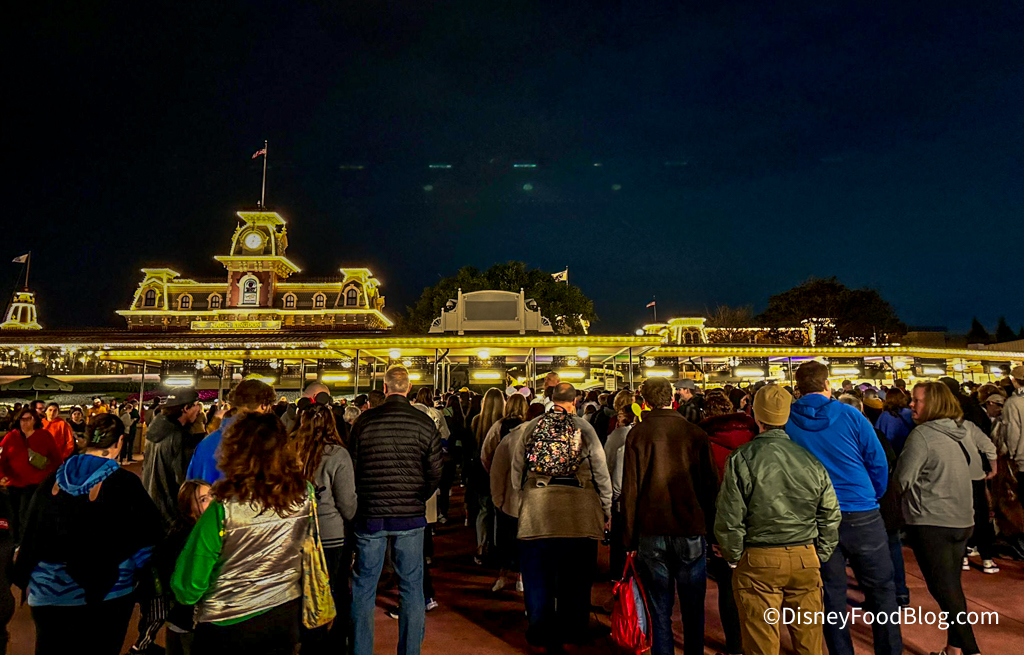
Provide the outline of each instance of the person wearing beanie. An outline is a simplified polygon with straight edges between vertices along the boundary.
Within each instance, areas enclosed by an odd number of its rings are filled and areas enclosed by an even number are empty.
[[[848,561],[865,596],[864,609],[876,613],[883,612],[890,615],[898,610],[893,565],[890,558],[876,555],[888,552],[888,538],[878,504],[888,486],[889,468],[885,454],[872,426],[860,411],[833,398],[829,384],[829,367],[815,360],[804,362],[796,371],[795,380],[802,397],[793,406],[785,429],[790,438],[817,458],[827,470],[842,512],[838,546],[829,560],[822,562],[821,572],[825,611],[840,616],[848,613]],[[875,621],[871,626],[874,655],[899,655],[903,650],[900,625]],[[838,622],[824,625],[825,638],[830,655],[854,655],[854,650],[849,622]]]
[[[733,569],[732,583],[741,623],[743,651],[746,655],[777,654],[780,650],[780,625],[766,622],[764,618],[769,608],[781,612],[783,603],[799,612],[822,612],[820,563],[828,561],[838,544],[841,515],[837,498],[826,469],[811,453],[791,440],[783,428],[789,419],[792,397],[788,391],[776,385],[768,385],[759,390],[754,399],[754,413],[760,434],[734,451],[727,459],[724,477],[717,501],[715,532],[723,556]],[[789,625],[794,652],[817,654],[822,652],[822,625],[816,621]]]

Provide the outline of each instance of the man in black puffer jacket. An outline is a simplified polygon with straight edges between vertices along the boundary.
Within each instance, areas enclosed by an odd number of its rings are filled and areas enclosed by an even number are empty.
[[[394,366],[385,373],[386,402],[361,414],[352,427],[349,447],[355,471],[358,506],[354,523],[357,553],[352,582],[351,630],[354,655],[373,654],[375,598],[388,538],[392,536],[395,569],[400,581],[399,655],[419,655],[425,627],[425,600],[423,592],[423,539],[426,526],[425,504],[438,487],[442,470],[441,438],[435,423],[429,416],[412,405],[406,397],[410,389],[409,373],[404,367]]]

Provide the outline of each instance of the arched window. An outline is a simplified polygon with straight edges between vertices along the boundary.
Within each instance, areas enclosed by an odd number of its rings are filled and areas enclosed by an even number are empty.
[[[179,310],[186,310],[191,309],[192,299],[190,295],[186,294],[179,298]]]
[[[296,305],[296,296],[290,293],[284,296],[284,308],[289,309],[294,309]]]
[[[326,301],[326,297],[323,293],[318,293],[313,297],[314,305],[314,309],[324,309]]]
[[[148,289],[144,295],[144,307],[152,307],[156,306],[157,292],[153,289]]]
[[[247,306],[254,306],[259,305],[260,283],[257,277],[250,273],[244,276],[239,280],[240,294],[240,305]]]
[[[219,309],[221,306],[221,296],[214,294],[209,297],[209,307],[212,309]]]
[[[358,290],[353,287],[347,290],[346,295],[346,306],[358,306],[359,302],[358,297]]]

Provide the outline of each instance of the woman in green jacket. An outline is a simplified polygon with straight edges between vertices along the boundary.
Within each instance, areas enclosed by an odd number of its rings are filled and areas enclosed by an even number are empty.
[[[196,626],[193,652],[199,655],[207,653],[220,655],[230,651],[258,654],[291,653],[298,642],[302,596],[301,579],[301,550],[311,515],[311,494],[293,443],[275,414],[242,413],[223,435],[217,465],[225,475],[212,489],[214,500],[196,524],[178,561],[170,584],[179,603],[196,605]]]

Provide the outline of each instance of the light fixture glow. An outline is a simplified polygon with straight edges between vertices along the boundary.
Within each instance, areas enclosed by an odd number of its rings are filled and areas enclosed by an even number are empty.
[[[389,351],[389,357],[394,360],[400,359],[401,355],[401,351],[398,349],[392,349],[390,350]]]
[[[412,372],[410,373],[409,374],[409,379],[413,381],[418,381],[422,379],[422,373]]]
[[[655,360],[651,358],[648,358],[644,360],[644,365],[647,366],[653,366],[656,364]]]
[[[573,367],[577,366],[579,362],[578,361],[578,360],[574,358],[570,358],[566,362],[568,366]]]
[[[584,371],[561,371],[557,373],[561,379],[583,379],[587,376]]]
[[[945,369],[934,367],[925,366],[922,369],[923,374],[928,375],[942,376],[946,373]]]
[[[502,374],[496,371],[480,371],[472,373],[472,377],[475,379],[482,380],[497,380],[502,378]]]
[[[743,378],[761,378],[765,377],[764,371],[760,369],[746,368],[739,368],[735,370],[735,376]]]
[[[668,378],[672,376],[672,372],[670,370],[656,369],[648,369],[646,372],[647,377],[656,378]]]
[[[343,368],[348,369],[352,368],[353,365],[351,361],[345,361],[341,364]]]
[[[490,358],[490,353],[487,349],[483,349],[478,352],[477,357],[482,360],[486,360]]]
[[[965,365],[960,363],[956,364],[954,364],[953,369],[956,371],[961,372],[965,370]]]
[[[906,362],[902,361],[896,361],[892,364],[894,368],[900,370],[905,369],[907,365]]]
[[[859,375],[861,372],[859,368],[853,367],[847,367],[837,366],[830,369],[831,374],[835,376],[850,376]]]
[[[337,382],[347,382],[351,380],[351,376],[347,374],[324,374],[322,377],[322,381],[326,383]]]
[[[584,348],[579,348],[577,351],[577,356],[581,359],[588,359],[590,354],[588,349]]]
[[[194,379],[190,377],[170,377],[165,380],[165,385],[173,387],[186,387],[194,385]]]
[[[407,358],[402,361],[403,366],[408,367],[412,365],[412,360]]]
[[[635,330],[635,335],[638,336],[644,336],[645,333],[643,329],[641,328],[637,328],[639,329]]]

